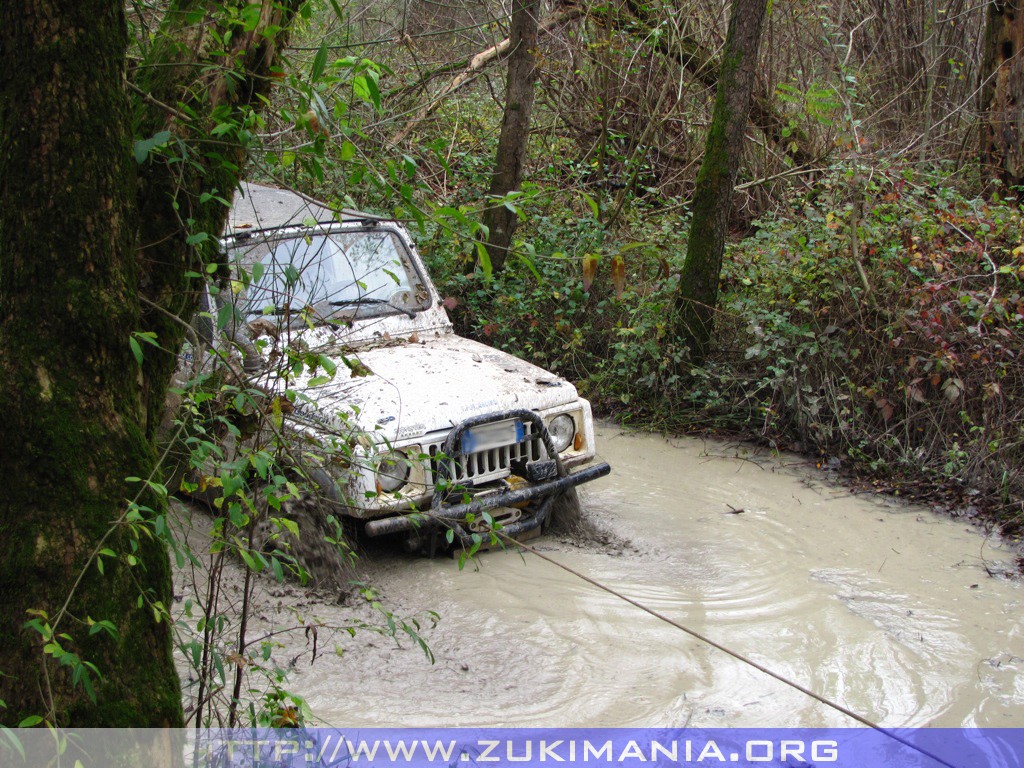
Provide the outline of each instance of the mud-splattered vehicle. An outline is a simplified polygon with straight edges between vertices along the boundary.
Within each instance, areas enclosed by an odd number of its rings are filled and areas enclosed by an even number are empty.
[[[496,522],[506,535],[520,538],[549,524],[557,501],[578,485],[609,473],[609,466],[596,458],[591,406],[568,381],[506,353],[456,335],[439,296],[406,232],[397,223],[347,211],[338,213],[286,191],[245,184],[236,197],[222,246],[236,273],[232,288],[213,299],[211,316],[223,318],[229,300],[233,318],[223,336],[242,358],[244,377],[267,398],[271,427],[285,437],[289,455],[332,502],[336,514],[360,525],[367,536],[403,533],[411,546],[433,551],[447,542],[471,546]],[[301,351],[304,363],[295,365],[295,350]]]

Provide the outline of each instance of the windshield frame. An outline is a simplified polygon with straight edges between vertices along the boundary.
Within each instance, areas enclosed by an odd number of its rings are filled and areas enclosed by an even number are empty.
[[[235,296],[236,307],[246,322],[267,318],[288,326],[326,325],[401,315],[412,317],[432,307],[431,282],[414,256],[400,229],[386,221],[378,222],[361,221],[357,224],[335,222],[237,232],[221,241],[223,250],[232,268],[234,278],[245,285]],[[262,262],[280,245],[289,241],[319,237],[331,239],[339,235],[356,235],[360,233],[386,234],[395,249],[410,285],[394,294],[389,300],[379,300],[367,295],[364,301],[336,302],[337,297],[326,297],[311,304],[313,313],[305,311],[310,306],[283,308],[276,312],[257,311],[251,314],[249,293],[253,288],[252,272],[255,265]],[[247,274],[246,278],[239,277],[243,269]]]

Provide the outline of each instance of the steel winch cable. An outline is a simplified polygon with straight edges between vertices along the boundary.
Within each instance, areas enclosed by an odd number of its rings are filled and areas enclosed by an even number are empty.
[[[829,699],[745,656],[682,624],[603,583],[576,570],[558,561],[530,546],[505,535],[499,530],[491,531],[502,540],[532,554],[595,587],[643,611],[669,625],[757,670],[866,726],[879,732],[948,768],[961,768],[926,749],[914,744],[893,731],[882,726],[840,704]]]

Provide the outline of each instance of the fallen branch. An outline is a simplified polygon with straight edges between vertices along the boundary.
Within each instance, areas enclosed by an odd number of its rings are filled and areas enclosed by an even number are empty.
[[[807,147],[807,137],[795,129],[786,137],[788,122],[777,111],[766,94],[754,93],[751,100],[749,119],[771,142],[781,147],[784,155],[788,156],[796,166],[806,166],[814,162],[814,155]],[[695,81],[710,89],[716,89],[720,65],[711,53],[693,36],[687,34],[675,39],[668,35],[656,36],[656,47],[664,55],[674,60],[690,73]],[[659,22],[645,6],[635,0],[628,0],[627,7],[634,17],[648,26],[656,26]],[[621,26],[620,20],[615,26]]]
[[[463,70],[428,102],[422,106],[404,126],[390,138],[389,143],[393,145],[402,142],[413,130],[433,113],[447,97],[471,81],[485,69],[511,52],[511,38],[506,38],[497,44],[471,57]],[[584,8],[574,6],[559,11],[540,24],[539,31],[546,32],[565,22],[583,16],[585,12]]]

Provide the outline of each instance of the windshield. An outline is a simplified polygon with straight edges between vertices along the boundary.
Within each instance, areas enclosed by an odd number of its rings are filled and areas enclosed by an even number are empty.
[[[365,229],[301,236],[265,241],[256,248],[264,253],[249,253],[243,262],[251,261],[252,282],[247,292],[245,311],[248,316],[297,312],[309,306],[317,307],[321,314],[328,315],[335,311],[360,314],[379,314],[383,311],[397,311],[409,314],[416,310],[425,308],[414,287],[420,283],[399,239],[392,231],[378,229]]]

